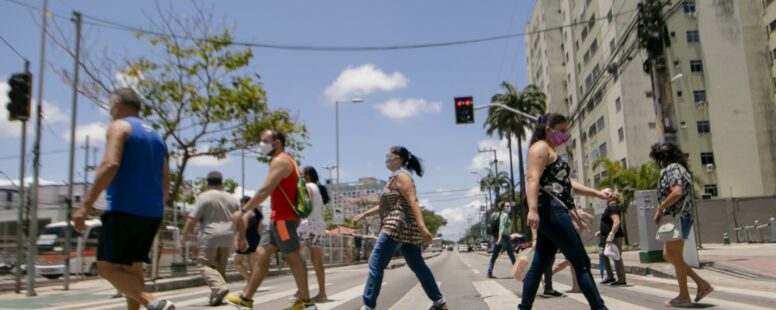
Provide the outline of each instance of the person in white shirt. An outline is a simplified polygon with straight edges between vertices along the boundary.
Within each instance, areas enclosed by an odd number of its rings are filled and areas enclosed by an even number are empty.
[[[325,273],[323,263],[323,258],[322,249],[325,244],[326,232],[326,224],[322,212],[324,207],[330,200],[326,187],[321,184],[316,170],[312,166],[307,166],[302,168],[302,173],[309,193],[311,198],[312,207],[312,211],[309,216],[302,221],[297,231],[301,241],[304,245],[309,248],[311,261],[316,275],[319,286],[319,293],[311,299],[316,302],[323,302],[327,301],[327,296],[325,286]],[[298,294],[294,296],[298,299]]]

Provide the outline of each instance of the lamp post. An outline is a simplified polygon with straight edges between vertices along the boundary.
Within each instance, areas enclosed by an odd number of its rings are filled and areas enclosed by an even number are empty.
[[[336,132],[336,165],[337,169],[336,178],[336,183],[339,184],[340,182],[340,173],[341,167],[339,159],[340,158],[339,153],[340,148],[339,137],[339,107],[340,101],[335,101],[336,119],[335,118]],[[364,102],[364,100],[360,98],[354,98],[349,101],[355,104]]]

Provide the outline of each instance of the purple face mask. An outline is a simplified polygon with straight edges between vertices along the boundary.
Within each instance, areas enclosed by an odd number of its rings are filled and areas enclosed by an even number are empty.
[[[570,136],[566,133],[560,131],[554,130],[550,132],[549,139],[554,146],[560,146],[564,144],[569,140]]]

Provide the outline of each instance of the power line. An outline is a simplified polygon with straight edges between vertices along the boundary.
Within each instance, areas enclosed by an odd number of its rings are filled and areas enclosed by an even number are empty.
[[[46,152],[42,152],[41,155],[51,155],[63,153],[69,151],[69,149],[60,149],[62,150],[57,150]],[[4,160],[8,160],[17,159],[21,156],[17,155],[8,155],[10,156],[6,156],[0,157],[0,161]]]
[[[29,61],[12,45],[1,35],[0,36],[0,40],[2,40],[12,51],[26,62]]]
[[[480,43],[520,37],[528,35],[558,30],[588,24],[588,20],[533,31],[463,40],[428,43],[397,45],[371,46],[322,46],[308,45],[278,44],[257,42],[237,41],[230,42],[232,45],[249,47],[301,51],[353,52],[356,51],[384,51],[428,48],[445,47]],[[210,39],[199,38],[186,35],[173,34],[150,30],[84,14],[82,15],[86,19],[83,23],[98,27],[109,28],[117,30],[130,32],[172,37],[178,39],[183,39],[197,41],[204,41],[214,43],[226,43],[226,42]],[[16,0],[5,0],[5,1],[33,9],[39,9],[29,5],[21,3]],[[67,17],[52,13],[53,17],[68,19]],[[609,17],[601,17],[594,20],[601,20],[606,19]],[[635,10],[623,12],[616,15],[628,13]]]

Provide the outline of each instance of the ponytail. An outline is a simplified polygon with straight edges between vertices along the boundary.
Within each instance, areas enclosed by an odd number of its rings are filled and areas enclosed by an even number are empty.
[[[537,122],[529,146],[537,142],[542,140],[546,140],[547,136],[546,133],[546,129],[555,127],[557,125],[562,124],[567,122],[567,118],[561,114],[553,113],[547,113],[549,114],[542,115],[538,117]]]
[[[325,186],[321,185],[320,182],[319,177],[316,170],[311,166],[305,166],[302,170],[303,174],[308,177],[311,182],[317,185],[323,201],[324,205],[329,203],[330,199],[328,192]]]
[[[421,159],[409,152],[405,147],[400,146],[396,146],[391,149],[392,153],[400,157],[402,161],[402,166],[414,173],[420,177],[422,177],[424,173],[421,162]]]

